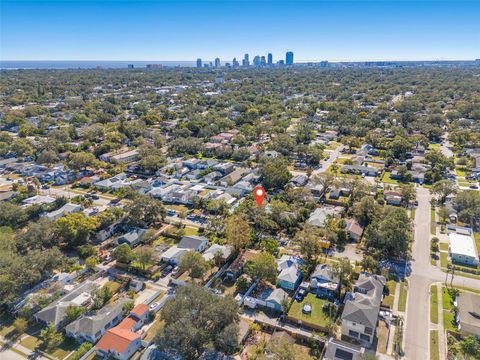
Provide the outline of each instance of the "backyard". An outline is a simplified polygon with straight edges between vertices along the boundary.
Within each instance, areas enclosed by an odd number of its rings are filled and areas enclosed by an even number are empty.
[[[317,298],[315,295],[310,293],[305,298],[302,302],[294,301],[288,313],[288,317],[297,320],[308,323],[327,329],[331,323],[331,319],[326,312],[323,311],[323,307],[327,300]],[[312,306],[311,312],[307,314],[303,310],[303,306],[307,304]]]

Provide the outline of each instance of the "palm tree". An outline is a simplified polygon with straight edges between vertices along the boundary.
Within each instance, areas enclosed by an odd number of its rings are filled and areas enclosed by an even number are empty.
[[[451,264],[448,264],[447,267],[445,282],[445,286],[447,286],[448,275],[451,269]]]

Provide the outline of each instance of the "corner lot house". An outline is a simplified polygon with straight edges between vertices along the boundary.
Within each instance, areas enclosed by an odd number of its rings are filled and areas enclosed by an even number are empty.
[[[458,314],[456,320],[458,324],[459,329],[462,334],[467,336],[471,335],[480,338],[480,296],[473,294],[469,293],[461,292],[456,299],[458,308]]]
[[[383,295],[383,291],[386,281],[385,277],[377,275],[361,274],[354,287],[354,292],[346,302],[342,315],[342,334],[365,343],[372,344],[375,337],[375,331],[377,324],[379,311]]]
[[[449,246],[450,254],[452,262],[472,266],[477,266],[479,262],[478,255],[476,247],[475,242],[471,234],[466,234],[456,232],[449,234]]]
[[[108,330],[102,337],[96,346],[97,354],[100,356],[108,358],[112,357],[118,360],[127,360],[142,346],[141,341],[142,337],[140,333],[136,332],[144,323],[148,317],[149,310],[147,305],[142,304],[138,304],[122,322],[115,327]]]

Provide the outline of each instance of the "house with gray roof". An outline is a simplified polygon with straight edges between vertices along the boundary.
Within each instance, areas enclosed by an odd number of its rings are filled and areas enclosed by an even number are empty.
[[[354,292],[348,295],[341,318],[342,320],[342,335],[352,338],[366,344],[372,344],[375,337],[375,331],[377,324],[379,311],[383,295],[383,290],[386,283],[385,277],[377,275],[373,275],[362,273],[354,286]]]
[[[96,313],[95,314],[83,316],[69,324],[65,328],[66,335],[75,339],[80,342],[87,341],[92,343],[96,343],[106,331],[107,329],[116,325],[123,319],[123,306],[127,300],[125,299],[114,304],[105,306]]]
[[[339,287],[339,277],[334,275],[330,267],[326,264],[318,264],[315,269],[312,273],[310,279],[311,290],[321,297],[335,297],[338,291]]]
[[[342,207],[319,207],[321,208],[316,208],[311,214],[307,222],[313,226],[322,227],[324,226],[328,218],[337,216],[338,215],[343,211]]]
[[[206,237],[200,236],[183,236],[181,240],[178,245],[178,248],[189,249],[194,250],[198,252],[202,252],[205,249],[208,244],[208,240]]]
[[[145,229],[140,228],[136,228],[121,236],[117,239],[117,245],[124,244],[124,243],[128,244],[131,248],[139,244],[142,240],[147,230]]]
[[[284,290],[280,288],[275,288],[271,293],[266,299],[265,301],[267,306],[268,307],[272,308],[278,311],[282,311],[283,309],[283,303],[288,299],[288,295]]]
[[[35,319],[40,322],[50,325],[53,324],[57,330],[61,328],[66,315],[66,311],[69,306],[88,306],[91,302],[91,294],[90,294],[94,287],[93,281],[86,280],[74,289],[53,303],[37,312],[35,315]]]

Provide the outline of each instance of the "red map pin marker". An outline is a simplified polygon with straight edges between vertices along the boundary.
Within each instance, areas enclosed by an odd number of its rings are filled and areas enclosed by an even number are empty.
[[[266,193],[265,189],[261,186],[260,185],[256,187],[255,186],[253,193],[255,199],[259,207],[261,207],[264,199],[266,195]]]

